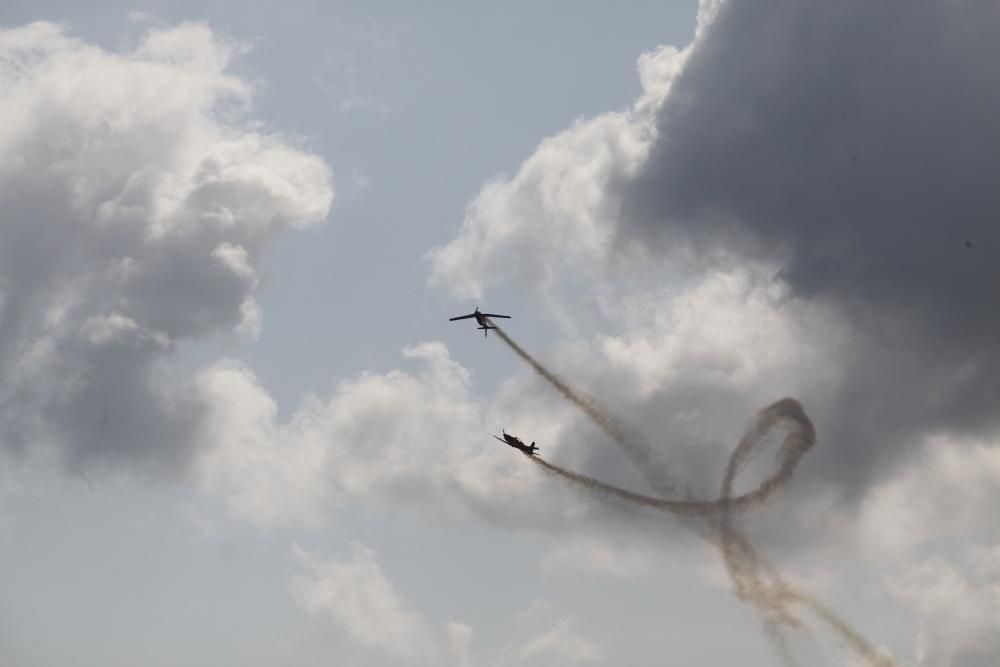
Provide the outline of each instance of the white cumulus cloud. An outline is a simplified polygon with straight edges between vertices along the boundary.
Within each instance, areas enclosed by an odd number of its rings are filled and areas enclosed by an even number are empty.
[[[382,572],[373,550],[359,543],[351,543],[351,555],[343,559],[326,559],[293,545],[293,557],[307,573],[295,577],[291,584],[291,590],[299,606],[310,614],[326,614],[353,639],[368,648],[374,649],[404,664],[435,664],[435,639],[425,620],[405,602]]]
[[[251,85],[228,72],[229,63],[242,49],[197,23],[151,32],[133,48],[111,52],[74,38],[53,24],[37,23],[0,32],[0,151],[5,156],[0,171],[0,383],[0,444],[21,451],[47,447],[62,453],[72,466],[131,464],[176,468],[186,464],[208,406],[193,395],[192,380],[178,373],[168,362],[179,344],[221,332],[255,333],[261,323],[255,299],[259,267],[270,242],[285,229],[316,224],[326,218],[333,194],[329,166],[278,135],[263,132],[245,119],[251,103]]]

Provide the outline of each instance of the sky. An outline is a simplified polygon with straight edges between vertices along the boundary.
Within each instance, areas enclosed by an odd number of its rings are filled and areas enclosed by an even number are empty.
[[[938,3],[696,0],[629,3],[174,2],[13,2],[0,6],[0,448],[0,663],[15,665],[422,665],[498,667],[679,664],[986,667],[1000,660],[1000,532],[992,512],[1000,497],[1000,264],[1000,170],[989,149],[1000,140],[1000,8],[961,0]],[[484,339],[470,322],[447,321],[476,307],[513,316]],[[534,460],[491,439],[504,429],[542,447]]]

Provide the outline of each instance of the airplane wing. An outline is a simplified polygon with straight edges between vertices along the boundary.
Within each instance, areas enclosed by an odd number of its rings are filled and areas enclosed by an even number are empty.
[[[453,321],[471,318],[475,317],[475,313],[471,314],[460,316],[453,317],[449,319],[449,321]]]
[[[511,317],[512,316],[494,314],[488,313],[481,313],[482,316],[496,318],[501,318],[510,319]]]
[[[509,444],[505,440],[497,436],[493,435],[492,437],[505,444]]]

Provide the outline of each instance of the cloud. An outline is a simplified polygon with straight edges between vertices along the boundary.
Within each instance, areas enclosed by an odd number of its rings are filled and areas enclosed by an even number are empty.
[[[572,617],[561,617],[547,629],[530,635],[527,639],[510,641],[499,650],[478,655],[472,649],[473,627],[450,619],[445,625],[442,634],[435,632],[426,618],[404,599],[384,572],[373,549],[358,542],[351,542],[349,555],[327,558],[293,544],[291,550],[292,556],[301,572],[292,578],[290,590],[298,606],[309,614],[328,617],[356,643],[372,653],[379,654],[396,664],[445,665],[464,667],[474,664],[486,664],[498,667],[528,667],[541,664],[567,666],[595,663],[604,657],[604,649],[575,630]],[[547,605],[535,603],[511,625],[525,625],[546,622],[551,612]]]
[[[998,168],[986,149],[1000,138],[1000,96],[996,89],[998,8],[963,1],[906,6],[816,2],[796,3],[701,2],[696,40],[684,49],[661,48],[639,59],[644,94],[627,110],[584,119],[540,144],[515,173],[486,183],[468,207],[455,239],[429,253],[430,282],[461,298],[480,297],[491,287],[511,282],[560,313],[564,339],[537,353],[550,369],[594,395],[649,439],[662,466],[698,497],[716,496],[726,458],[753,412],[783,395],[798,397],[817,427],[818,439],[777,509],[747,521],[752,533],[781,566],[796,555],[825,576],[858,559],[917,573],[928,551],[996,537],[989,518],[999,493],[994,474],[1000,434],[996,405],[1000,392],[1000,269],[993,258],[1000,246]],[[504,400],[506,410],[532,416],[546,409],[559,416],[544,444],[571,468],[641,491],[643,484],[597,429],[526,388],[538,384],[527,370],[513,383],[523,391]],[[925,665],[997,655],[982,624],[970,621],[953,639],[938,631],[923,598],[904,598],[922,609]],[[913,578],[917,590],[939,578],[967,610],[961,619],[994,612],[984,599],[967,596],[982,580],[971,557]],[[601,570],[601,552],[581,550],[573,563]],[[549,561],[564,562],[567,550],[556,550]],[[748,479],[768,465],[752,463]]]
[[[920,628],[917,638],[915,657],[918,666],[949,665],[956,667],[986,667],[995,663],[1000,651],[1000,558],[1000,546],[975,550],[971,554],[971,563],[953,564],[941,558],[926,559],[892,578],[890,589],[896,597],[912,606],[919,618]]]
[[[973,433],[996,430],[1000,320],[996,298],[1000,272],[992,256],[1000,245],[1000,198],[994,186],[1000,171],[982,148],[1000,139],[1000,95],[990,83],[997,77],[999,10],[967,2],[926,4],[913,8],[810,2],[754,8],[727,2],[701,34],[658,112],[656,140],[645,163],[625,187],[618,234],[661,244],[668,255],[681,247],[713,261],[734,257],[767,262],[791,291],[789,309],[803,302],[824,303],[856,327],[849,345],[830,359],[848,371],[837,395],[838,410],[824,426],[829,447],[824,462],[838,482],[860,486],[899,459],[898,450],[911,449],[928,430]]]
[[[519,663],[524,665],[539,664],[567,666],[599,662],[604,654],[602,648],[597,644],[576,633],[573,628],[572,619],[562,618],[553,627],[528,640],[519,650]]]
[[[405,602],[382,572],[373,550],[356,542],[351,544],[351,556],[341,559],[324,559],[295,545],[292,549],[294,558],[306,574],[297,576],[292,580],[291,591],[298,605],[310,614],[326,614],[354,640],[364,646],[403,664],[440,664],[435,638],[425,620]],[[462,634],[456,625],[451,634]]]
[[[467,625],[453,621],[449,621],[446,627],[448,651],[455,667],[472,667],[473,663],[470,650],[473,631],[471,627]]]
[[[185,466],[208,407],[194,396],[192,381],[169,363],[179,345],[221,332],[255,333],[261,322],[255,299],[260,263],[270,243],[285,229],[315,224],[325,219],[332,199],[331,172],[322,160],[295,147],[278,135],[263,133],[244,120],[251,98],[250,84],[226,72],[231,59],[243,48],[194,23],[150,32],[135,48],[112,53],[71,37],[52,24],[38,23],[0,32],[0,80],[6,102],[0,114],[0,207],[5,219],[0,238],[0,443],[10,451],[54,449],[73,467],[127,464],[173,469]]]
[[[540,284],[549,287],[564,264],[607,262],[610,241],[614,232],[612,217],[621,204],[616,193],[643,163],[652,142],[653,114],[660,100],[669,91],[672,78],[679,70],[682,58],[674,48],[664,47],[640,58],[640,73],[646,92],[632,109],[576,122],[571,128],[543,141],[510,180],[496,179],[487,183],[467,208],[465,219],[457,239],[429,253],[432,285],[444,286],[463,298],[480,298],[485,287],[502,279],[515,279],[523,286]]]
[[[205,447],[197,469],[205,486],[227,497],[237,513],[262,524],[291,520],[315,521],[328,510],[354,500],[396,506],[436,504],[455,495],[462,486],[475,494],[476,480],[469,476],[482,439],[480,407],[471,393],[469,372],[452,360],[441,343],[428,343],[405,350],[404,355],[420,365],[417,374],[396,370],[384,374],[366,373],[341,383],[329,398],[308,396],[286,423],[277,422],[277,405],[248,368],[233,361],[223,361],[203,371],[197,379],[198,395],[214,409],[206,418],[204,437],[213,444]]]
[[[206,412],[198,438],[202,440],[194,471],[203,489],[226,498],[234,513],[263,527],[290,524],[315,527],[332,511],[358,502],[368,507],[434,511],[438,516],[459,517],[472,515],[490,521],[545,529],[572,530],[579,523],[602,513],[536,474],[516,453],[495,445],[484,428],[486,408],[473,392],[471,373],[451,358],[443,343],[431,342],[404,349],[403,356],[415,368],[365,373],[341,382],[329,396],[307,395],[289,419],[279,422],[275,402],[245,365],[226,359],[203,370],[196,378],[192,395],[211,409]]]
[[[742,3],[702,2],[695,42],[682,50],[662,48],[639,59],[644,93],[629,110],[583,120],[541,144],[512,177],[488,182],[472,202],[456,239],[430,253],[431,281],[462,297],[478,297],[490,286],[510,279],[555,302],[576,299],[574,331],[591,331],[600,352],[565,355],[564,372],[603,384],[603,396],[630,397],[633,413],[645,400],[647,431],[674,433],[680,422],[707,424],[713,440],[735,432],[734,422],[781,395],[796,394],[817,423],[821,441],[808,472],[856,500],[875,482],[889,476],[931,434],[984,437],[997,434],[1000,361],[999,270],[992,257],[1000,246],[998,169],[984,149],[1000,136],[1000,97],[995,86],[1000,10],[967,2],[924,4],[917,8],[816,2],[751,7]]]
[[[988,83],[997,75],[995,34],[1000,18],[997,8],[965,2],[924,5],[904,11],[891,5],[804,3],[775,3],[759,10],[728,2],[700,37],[658,113],[656,143],[627,192],[626,224],[650,226],[674,243],[684,239],[745,244],[780,261],[783,277],[800,295],[823,295],[912,313],[931,329],[983,337],[1000,319],[988,305],[989,287],[1000,275],[984,257],[1000,240],[995,221],[1000,199],[992,186],[998,169],[980,147],[999,137],[1000,94]]]
[[[994,441],[958,441],[937,437],[928,439],[913,458],[906,462],[897,475],[879,484],[869,493],[860,509],[859,520],[854,527],[866,552],[888,562],[900,562],[912,554],[925,551],[928,546],[945,539],[964,544],[989,543],[1000,540],[1000,531],[993,516],[996,496],[1000,491],[1000,449]]]

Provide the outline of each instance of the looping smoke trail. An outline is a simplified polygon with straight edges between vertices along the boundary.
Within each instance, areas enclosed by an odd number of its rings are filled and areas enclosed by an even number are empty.
[[[724,494],[727,512],[741,511],[766,501],[771,494],[790,479],[800,459],[815,443],[815,428],[799,403],[791,398],[785,398],[771,405],[759,414],[753,429],[746,434],[731,459],[727,472],[730,487],[737,473],[752,457],[763,443],[763,436],[770,431],[780,422],[786,422],[791,429],[778,453],[778,467],[774,474],[763,482],[754,490],[738,496]],[[663,496],[674,495],[681,485],[671,480],[658,477],[653,469],[653,452],[637,433],[612,416],[593,398],[573,388],[545,367],[516,343],[501,327],[490,321],[500,338],[565,398],[584,412],[599,428],[622,448],[637,467],[651,487]],[[723,508],[719,501],[666,500],[633,494],[644,499],[640,504],[688,515],[719,513]],[[602,491],[615,496],[612,486]]]
[[[596,400],[582,392],[571,387],[560,378],[542,365],[522,348],[500,327],[490,319],[489,325],[496,328],[496,333],[507,345],[514,352],[553,387],[566,399],[580,409],[592,422],[621,447],[653,490],[664,496],[680,496],[683,486],[668,476],[661,470],[659,475],[654,472],[652,450],[643,440],[640,435],[609,414]]]
[[[730,457],[723,480],[720,496],[717,500],[668,499],[636,493],[554,465],[536,456],[528,458],[545,472],[569,482],[599,497],[617,499],[636,506],[667,512],[682,518],[706,540],[720,548],[736,597],[753,605],[763,616],[765,631],[783,663],[794,666],[795,662],[786,640],[786,632],[808,630],[791,608],[796,605],[804,608],[834,631],[847,646],[873,667],[892,667],[896,663],[889,657],[880,655],[857,630],[814,598],[785,582],[771,565],[759,556],[738,525],[739,517],[744,511],[761,505],[791,479],[800,460],[816,442],[815,429],[799,402],[785,397],[760,411]],[[515,342],[498,326],[490,322],[502,340],[565,398],[580,409],[625,452],[653,489],[663,496],[674,495],[680,486],[652,467],[652,449],[630,429],[606,412],[596,400],[574,389],[543,366]],[[757,451],[767,445],[766,436],[779,426],[786,426],[786,431],[777,455],[776,471],[751,491],[736,496],[732,493],[735,480]]]

